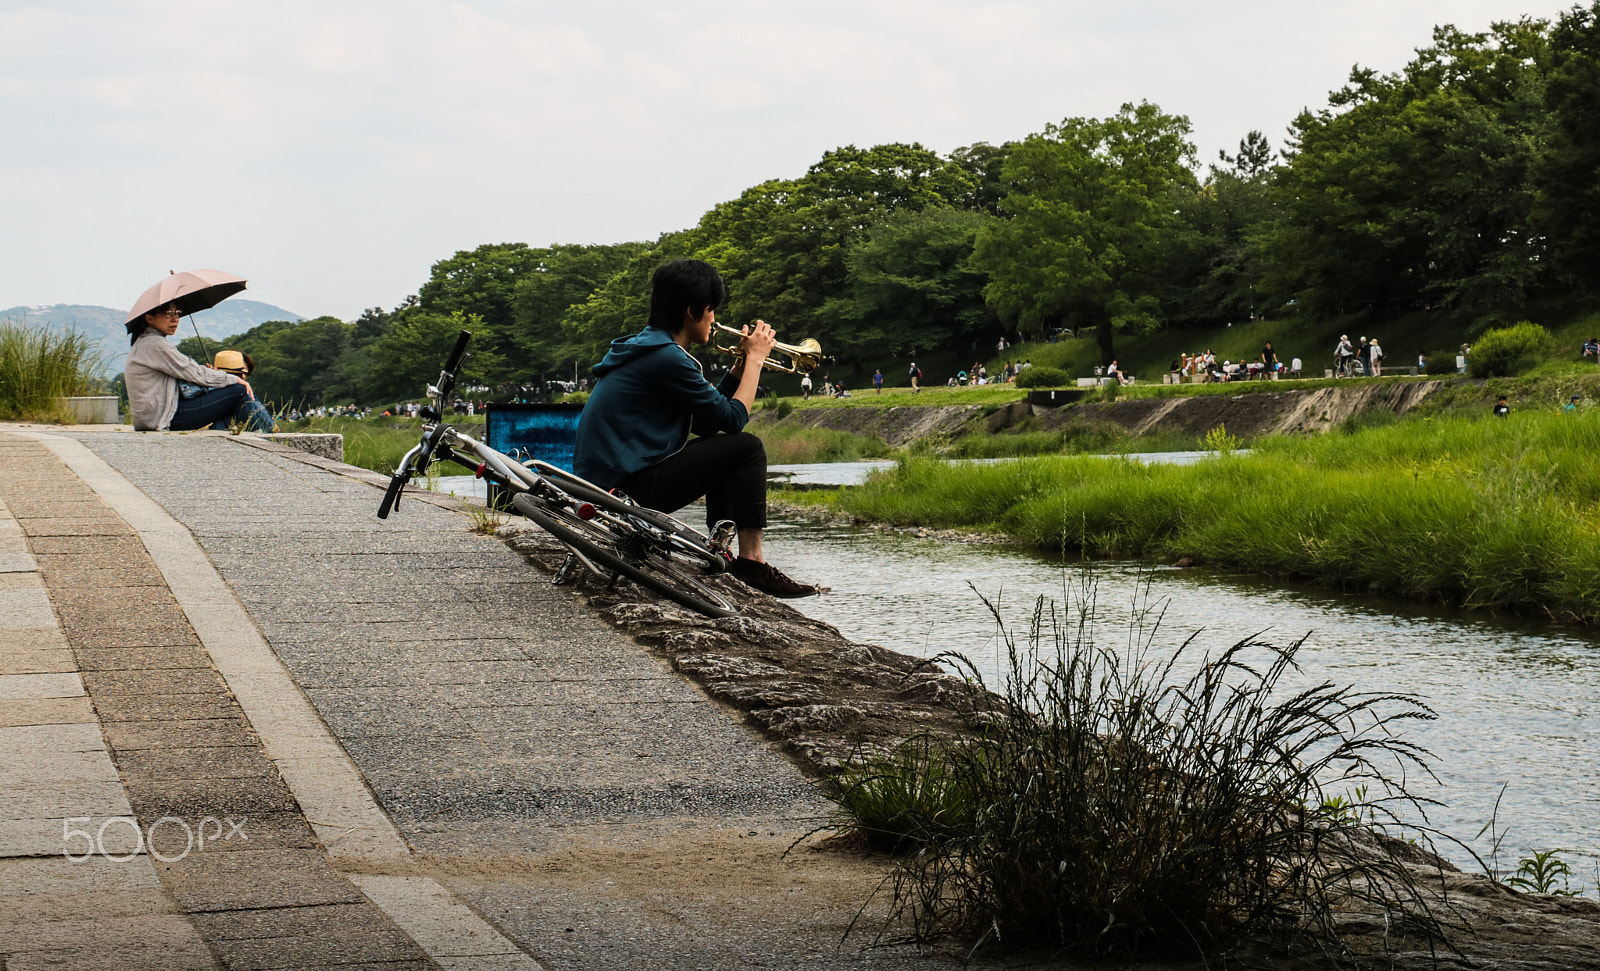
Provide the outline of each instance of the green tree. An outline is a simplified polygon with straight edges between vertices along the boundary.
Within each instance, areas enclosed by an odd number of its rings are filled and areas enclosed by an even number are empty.
[[[503,370],[516,358],[514,303],[517,284],[527,274],[537,272],[542,253],[524,243],[484,244],[471,251],[459,251],[451,257],[433,265],[429,279],[418,291],[418,309],[432,315],[460,314],[478,319],[479,332],[474,335],[475,351],[481,355],[479,366],[487,369],[490,358],[496,362],[493,372],[480,372],[484,380],[496,383],[509,377]]]
[[[418,307],[398,313],[387,332],[371,346],[371,359],[374,369],[368,392],[376,399],[412,399],[420,396],[427,384],[436,379],[461,330],[474,332],[473,344],[468,347],[470,356],[462,374],[462,387],[492,383],[488,375],[498,374],[504,364],[493,351],[478,345],[477,336],[485,331],[484,321],[476,315],[457,312],[448,314],[431,313]]]
[[[954,150],[950,156],[950,161],[968,173],[972,181],[972,188],[952,202],[957,208],[997,216],[1003,214],[1002,202],[1007,190],[1003,174],[1004,166],[1014,143],[1007,143],[996,147],[982,141]]]
[[[827,302],[823,313],[836,321],[865,353],[893,353],[965,345],[974,340],[992,341],[1000,331],[1000,323],[983,298],[984,276],[971,267],[970,258],[980,229],[994,217],[948,207],[894,213],[877,222],[846,254],[847,286],[845,295]]]
[[[741,324],[758,317],[774,324],[780,340],[796,341],[806,336],[815,337],[836,354],[850,359],[867,350],[851,330],[824,310],[825,304],[849,291],[846,255],[874,224],[893,213],[956,205],[975,194],[977,182],[966,169],[917,144],[888,144],[866,149],[848,146],[826,153],[801,179],[766,182],[709,212],[689,235],[691,253],[720,267],[730,284],[729,322]]]
[[[242,334],[219,341],[204,342],[211,353],[227,348],[248,354],[256,367],[249,379],[257,398],[275,409],[319,404],[357,395],[344,393],[337,386],[345,356],[351,349],[352,326],[328,315],[298,322],[273,321],[264,323]],[[209,361],[196,338],[180,341],[179,350],[198,360]]]
[[[1290,161],[1279,174],[1277,198],[1283,218],[1264,240],[1267,286],[1318,314],[1374,312],[1433,305],[1478,311],[1515,308],[1536,285],[1543,262],[1543,242],[1529,230],[1530,170],[1536,158],[1547,47],[1543,21],[1523,20],[1473,35],[1442,26],[1404,71],[1389,76],[1358,68],[1323,111],[1303,113],[1293,125]]]
[[[536,251],[537,261],[517,279],[513,295],[513,339],[519,358],[511,369],[513,378],[526,381],[553,370],[566,371],[580,357],[588,357],[588,345],[574,341],[571,329],[565,325],[574,309],[586,303],[592,294],[644,252],[652,250],[651,244],[635,242],[612,245],[555,245]]]
[[[1014,145],[1003,171],[1011,188],[1003,204],[1010,217],[993,222],[978,236],[973,265],[989,275],[984,295],[1004,320],[1016,321],[1024,331],[1038,334],[1057,324],[1094,327],[1104,363],[1114,359],[1114,332],[1143,332],[1159,323],[1156,292],[1178,203],[1196,189],[1188,119],[1162,113],[1154,104],[1125,105],[1117,115],[1103,119],[1070,118]]]
[[[626,264],[592,291],[586,300],[568,308],[562,320],[562,334],[567,352],[576,363],[580,376],[586,375],[591,367],[601,360],[610,342],[617,337],[639,331],[648,321],[651,276],[656,267],[667,260],[697,255],[690,247],[689,233],[671,233],[663,236],[652,246],[641,250],[627,260]]]
[[[1545,99],[1547,111],[1543,135],[1544,151],[1534,172],[1536,198],[1534,216],[1536,233],[1547,240],[1553,269],[1562,284],[1592,293],[1600,286],[1600,157],[1600,130],[1595,123],[1595,106],[1600,103],[1600,2],[1587,8],[1575,7],[1560,17],[1550,35],[1550,60]]]
[[[1178,235],[1181,246],[1175,246],[1165,279],[1167,291],[1163,300],[1169,319],[1211,325],[1247,319],[1262,309],[1257,291],[1261,273],[1257,235],[1271,225],[1273,211],[1271,188],[1276,153],[1260,131],[1252,131],[1240,142],[1238,154],[1218,153],[1222,166],[1212,165],[1204,184],[1181,206],[1183,230]]]

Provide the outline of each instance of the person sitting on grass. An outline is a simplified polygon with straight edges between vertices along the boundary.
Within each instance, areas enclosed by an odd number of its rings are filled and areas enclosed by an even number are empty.
[[[166,339],[174,335],[183,316],[174,304],[166,304],[126,324],[132,343],[123,371],[135,430],[166,430],[227,429],[233,424],[242,425],[246,431],[273,432],[274,420],[269,410],[255,399],[251,385],[241,376],[198,363],[180,352]]]
[[[752,587],[778,597],[803,597],[823,592],[815,585],[799,583],[765,562],[762,538],[766,523],[767,456],[761,439],[745,431],[764,362],[776,344],[772,328],[761,320],[742,329],[741,358],[716,387],[709,382],[688,348],[712,340],[716,309],[726,298],[727,290],[718,272],[706,262],[686,259],[663,263],[654,271],[648,325],[639,333],[614,340],[604,359],[592,369],[597,380],[580,418],[575,445],[574,472],[603,488],[620,491],[645,507],[671,513],[704,496],[709,528],[726,519],[737,528],[738,554],[730,569],[733,575]]]

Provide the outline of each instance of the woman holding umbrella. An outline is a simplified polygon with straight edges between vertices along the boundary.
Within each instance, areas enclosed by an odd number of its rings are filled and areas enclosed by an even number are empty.
[[[255,399],[249,383],[230,372],[204,366],[179,352],[167,339],[175,334],[183,313],[175,306],[167,303],[126,324],[133,342],[125,367],[125,378],[135,430],[190,430],[211,427],[227,428],[230,422],[242,423],[247,431],[272,431],[275,423],[269,411]]]
[[[205,310],[246,288],[246,279],[217,270],[200,269],[170,274],[144,291],[124,321],[133,343],[125,369],[125,380],[136,430],[189,430],[210,427],[225,429],[234,421],[253,431],[273,431],[274,423],[270,412],[254,399],[253,390],[241,377],[201,365],[176,350],[165,338],[175,335],[181,316]]]

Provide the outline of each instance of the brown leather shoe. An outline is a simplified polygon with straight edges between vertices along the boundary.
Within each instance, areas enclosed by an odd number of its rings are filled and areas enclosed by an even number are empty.
[[[816,595],[822,591],[815,585],[801,584],[770,565],[750,559],[738,558],[733,561],[729,571],[747,585],[775,597],[789,599]]]

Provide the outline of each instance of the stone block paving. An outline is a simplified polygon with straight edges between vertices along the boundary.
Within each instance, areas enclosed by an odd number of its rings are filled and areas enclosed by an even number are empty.
[[[568,827],[658,819],[761,816],[803,821],[825,816],[828,807],[795,769],[666,667],[609,627],[493,537],[472,534],[464,517],[408,497],[387,521],[374,517],[379,496],[368,483],[325,471],[296,456],[243,447],[225,440],[157,440],[107,436],[82,440],[193,533],[413,847],[425,853],[534,852],[550,849]],[[195,488],[203,469],[228,469]],[[493,844],[485,843],[484,821],[495,821]]]
[[[0,434],[0,966],[9,971],[36,968],[315,968],[332,966],[437,967],[426,954],[328,862],[298,806],[134,531],[41,444]]]

